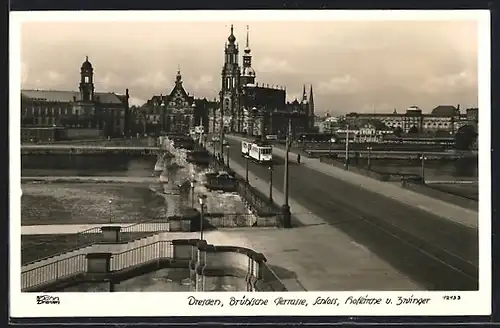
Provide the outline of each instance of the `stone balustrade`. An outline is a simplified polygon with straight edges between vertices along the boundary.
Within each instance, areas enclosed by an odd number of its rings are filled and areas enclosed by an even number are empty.
[[[191,291],[212,291],[221,289],[220,278],[231,278],[231,283],[237,291],[258,291],[285,290],[283,284],[266,264],[266,259],[264,255],[243,247],[233,246],[217,246],[209,244],[204,240],[196,239],[186,239],[164,240],[155,235],[125,243],[121,242],[120,233],[120,227],[104,226],[102,230],[103,237],[99,247],[94,250],[90,249],[85,253],[74,255],[70,257],[58,259],[22,272],[21,277],[23,291],[59,291],[71,285],[92,281],[108,282],[110,291],[114,291],[116,285],[122,281],[168,267],[190,268]]]

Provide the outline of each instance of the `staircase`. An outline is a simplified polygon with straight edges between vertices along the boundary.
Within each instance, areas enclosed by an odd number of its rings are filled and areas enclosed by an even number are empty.
[[[166,218],[155,218],[135,223],[121,228],[121,241],[130,241],[141,237],[153,235],[159,232],[168,231],[169,229],[169,223]],[[23,268],[49,259],[53,259],[61,255],[78,252],[87,248],[97,243],[101,242],[101,227],[96,227],[88,229],[75,233],[74,235],[75,245],[70,245],[62,252],[49,255],[49,256],[25,263],[23,263]]]
[[[170,241],[162,240],[166,237],[162,232],[138,238],[127,243],[117,244],[95,244],[76,249],[25,265],[21,268],[21,290],[25,290],[69,276],[86,272],[87,266],[86,254],[99,252],[112,253],[111,262],[111,270],[116,271],[156,259],[173,257],[173,249]]]

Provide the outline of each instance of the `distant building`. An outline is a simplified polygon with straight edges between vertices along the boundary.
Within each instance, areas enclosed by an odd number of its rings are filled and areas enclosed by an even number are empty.
[[[395,111],[392,113],[351,113],[346,115],[346,120],[351,124],[361,119],[377,119],[393,130],[399,130],[404,133],[444,134],[442,133],[454,134],[464,125],[472,124],[473,110],[470,115],[460,113],[460,106],[440,105],[433,109],[430,114],[424,114],[418,106],[410,106],[405,113],[398,113]]]
[[[129,90],[125,89],[125,94],[121,95],[110,92],[94,92],[94,77],[93,68],[87,57],[81,67],[80,76],[79,91],[31,90],[21,90],[21,125],[25,127],[67,127],[69,137],[74,134],[84,137],[89,137],[101,135],[110,136],[121,136],[128,133],[129,107]]]
[[[231,26],[230,34],[225,45],[225,58],[221,75],[221,90],[219,95],[221,110],[214,116],[213,121],[223,122],[224,129],[228,131],[243,133],[250,135],[281,134],[288,130],[289,117],[292,121],[292,131],[305,131],[314,128],[314,101],[311,87],[308,101],[304,85],[303,98],[301,102],[286,103],[286,91],[284,87],[270,86],[256,82],[256,73],[252,65],[252,57],[249,42],[249,35],[247,27],[247,35],[243,58],[243,63],[241,67],[238,62],[239,48],[234,35],[233,26]]]
[[[205,99],[197,99],[186,91],[184,87],[181,73],[178,69],[175,79],[175,84],[169,94],[165,95],[154,96],[142,107],[145,114],[145,118],[148,124],[147,131],[156,133],[165,132],[179,132],[186,133],[202,122],[207,132],[209,129],[209,111],[216,104]]]
[[[349,140],[356,143],[374,143],[383,142],[385,135],[393,135],[393,130],[380,121],[375,119],[364,119],[359,121],[355,124],[351,124],[348,128],[343,128],[339,129],[335,132],[336,137],[340,140],[345,140],[347,133],[347,129],[349,130]]]

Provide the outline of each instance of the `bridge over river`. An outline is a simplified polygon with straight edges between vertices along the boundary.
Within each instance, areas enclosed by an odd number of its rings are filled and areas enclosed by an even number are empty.
[[[134,155],[150,155],[159,154],[161,151],[160,147],[152,146],[113,146],[91,145],[79,145],[57,144],[39,144],[35,145],[21,145],[21,155],[36,155],[59,154],[73,154],[77,155],[94,154],[122,154],[122,153]]]

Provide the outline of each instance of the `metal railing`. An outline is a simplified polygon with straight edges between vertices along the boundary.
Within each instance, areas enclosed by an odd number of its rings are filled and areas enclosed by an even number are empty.
[[[85,254],[80,254],[63,259],[25,271],[21,273],[21,290],[23,290],[59,280],[60,279],[73,275],[85,272],[87,262]]]
[[[21,273],[21,290],[32,288],[74,275],[86,272],[87,268],[87,263],[86,254],[80,254],[63,259],[27,270]],[[153,243],[141,246],[119,253],[113,254],[111,258],[110,271],[117,271],[154,260],[173,257],[173,247],[171,241],[158,241]]]
[[[157,242],[137,247],[120,253],[114,254],[111,259],[110,267],[111,271],[117,271],[163,258],[173,258],[173,246],[171,241],[157,241]]]
[[[125,242],[132,241],[136,239],[156,234],[156,233],[161,232],[168,231],[169,224],[166,218],[156,218],[142,221],[126,226],[121,229],[121,240]],[[78,250],[100,242],[101,240],[101,227],[94,227],[75,233],[75,244],[68,247],[61,251],[23,264],[23,266],[42,261],[62,255],[66,253]],[[39,245],[34,245],[30,247],[22,249],[21,251],[38,247]]]
[[[62,279],[87,272],[87,259],[85,254],[79,254],[74,256],[28,270],[21,273],[21,290],[25,290],[30,289]],[[174,259],[174,249],[172,241],[158,241],[153,243],[141,246],[112,255],[110,261],[110,272],[115,272],[160,259]],[[272,269],[266,264],[262,262],[263,268],[262,273],[263,288],[259,291],[285,291],[286,289],[280,279]]]
[[[206,221],[212,226],[216,228],[246,227],[275,227],[279,226],[280,222],[279,214],[271,216],[260,217],[255,214],[251,213],[206,213],[204,216],[205,221]]]

